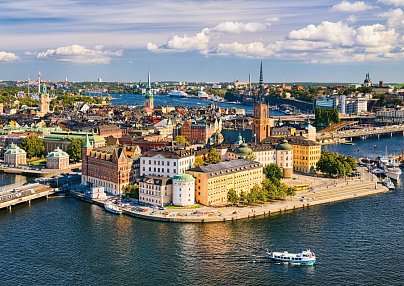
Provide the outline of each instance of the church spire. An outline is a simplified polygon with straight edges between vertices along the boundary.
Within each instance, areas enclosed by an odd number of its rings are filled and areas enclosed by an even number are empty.
[[[151,89],[151,81],[150,77],[151,79],[150,74],[150,68],[149,66],[148,73],[148,81],[147,88],[150,89]]]

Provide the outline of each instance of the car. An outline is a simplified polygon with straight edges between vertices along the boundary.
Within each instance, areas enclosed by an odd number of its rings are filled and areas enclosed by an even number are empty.
[[[165,210],[164,207],[160,206],[157,208],[160,210]]]

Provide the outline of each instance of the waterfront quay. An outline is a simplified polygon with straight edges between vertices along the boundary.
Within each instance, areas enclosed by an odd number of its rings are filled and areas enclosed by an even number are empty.
[[[291,186],[296,185],[306,184],[310,186],[306,191],[298,191],[295,196],[287,198],[286,200],[278,200],[268,203],[246,205],[213,207],[205,206],[185,208],[174,208],[166,207],[163,211],[155,207],[140,206],[136,204],[126,203],[119,204],[123,214],[138,218],[156,221],[184,223],[197,223],[222,222],[262,217],[268,216],[278,213],[311,207],[317,205],[332,203],[340,201],[358,198],[388,192],[388,189],[378,182],[379,180],[376,176],[368,172],[365,168],[360,168],[361,176],[354,178],[349,177],[336,179],[315,177],[304,175],[300,175],[294,179],[289,179],[286,183]],[[71,190],[70,195],[84,201],[104,207],[107,201],[93,199],[88,198],[82,193],[77,191]],[[110,198],[108,201],[115,200],[117,198]]]
[[[4,166],[0,167],[0,172],[12,174],[29,175],[43,177],[49,177],[62,174],[63,173],[69,173],[73,171],[71,170],[81,169],[81,163],[77,163],[75,164],[71,164],[70,163],[69,168],[61,169],[38,169],[21,166],[17,167],[10,167]]]

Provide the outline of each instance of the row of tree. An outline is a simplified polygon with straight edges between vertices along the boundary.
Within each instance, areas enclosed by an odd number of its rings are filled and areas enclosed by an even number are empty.
[[[340,122],[339,113],[337,109],[333,108],[316,108],[315,111],[315,125],[322,128],[325,128],[333,124]]]
[[[333,152],[329,152],[322,149],[320,159],[317,164],[317,170],[322,172],[330,176],[344,176],[349,175],[356,169],[357,165],[357,161],[354,157],[350,156],[346,156]]]
[[[228,195],[228,201],[234,204],[239,203],[244,203],[265,202],[277,199],[284,199],[288,196],[294,196],[296,191],[294,188],[288,187],[285,183],[281,182],[282,176],[282,170],[276,164],[271,164],[264,167],[265,178],[261,184],[262,185],[255,185],[249,192],[243,191],[239,193],[233,189],[229,190]]]

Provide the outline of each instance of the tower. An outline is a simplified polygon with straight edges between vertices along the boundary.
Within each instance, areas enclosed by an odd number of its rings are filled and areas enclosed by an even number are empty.
[[[259,94],[255,98],[254,104],[253,127],[253,137],[255,138],[255,142],[262,142],[266,138],[270,136],[270,124],[269,105],[266,101],[264,94],[263,74],[262,63],[261,61],[260,71],[259,88]]]
[[[41,74],[39,70],[38,75],[38,95],[40,95],[41,91]]]
[[[150,69],[149,67],[148,76],[148,81],[146,89],[145,100],[144,104],[145,108],[154,109],[154,101],[153,94],[151,89],[150,76]]]
[[[42,94],[40,91],[39,96],[39,115],[42,116],[43,116],[49,113],[50,109],[50,97],[47,91],[46,85],[44,85],[42,89]]]

